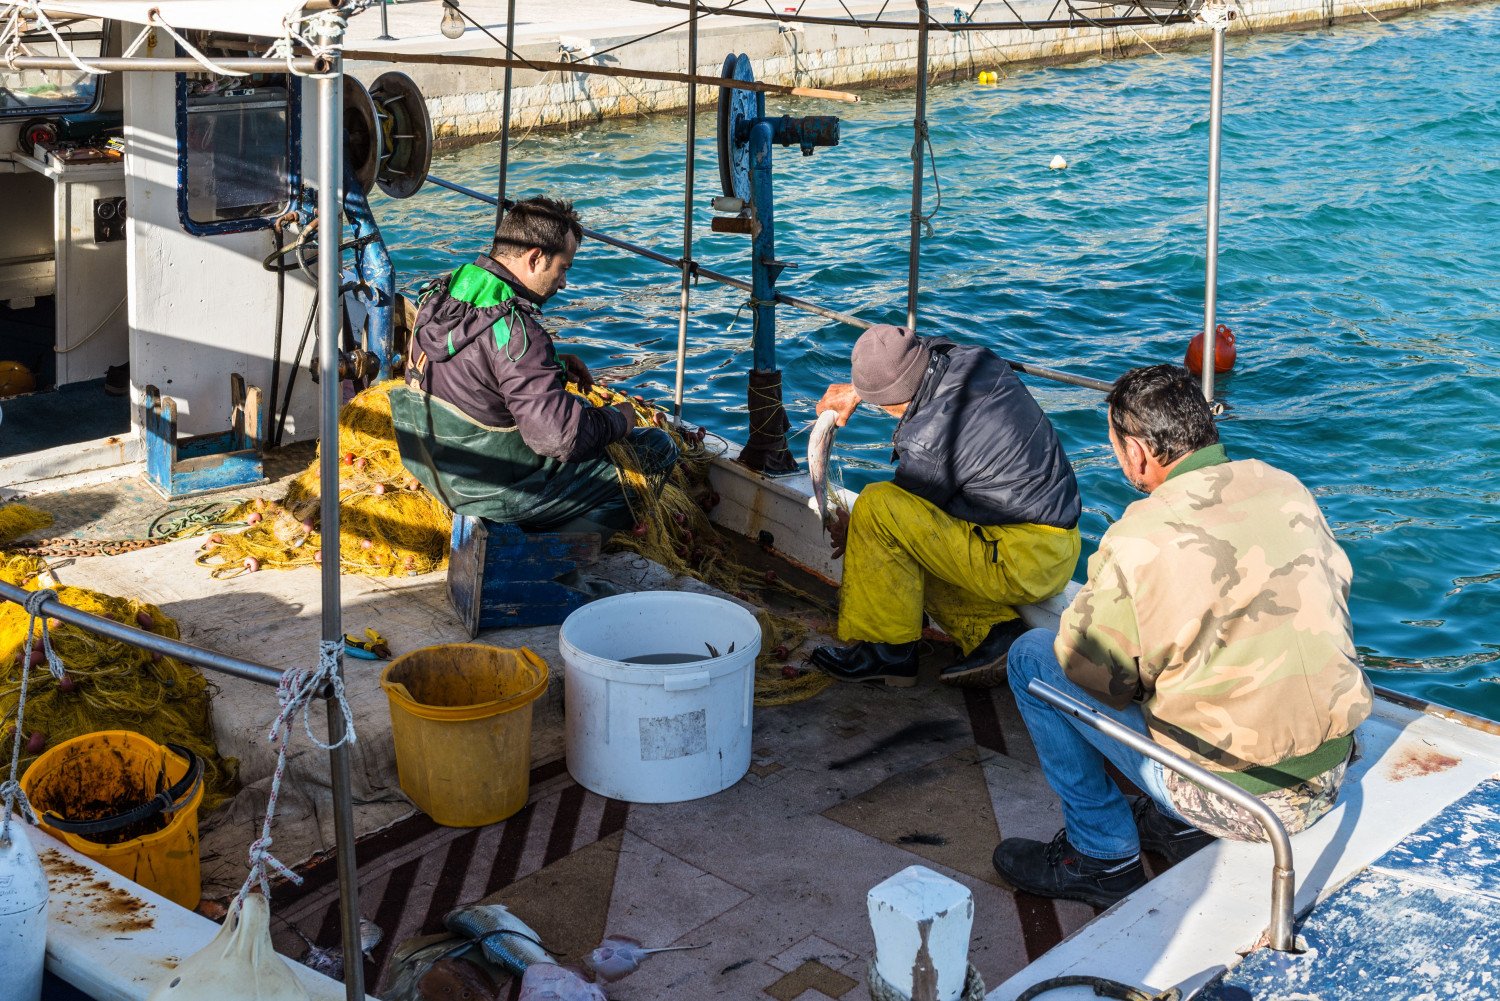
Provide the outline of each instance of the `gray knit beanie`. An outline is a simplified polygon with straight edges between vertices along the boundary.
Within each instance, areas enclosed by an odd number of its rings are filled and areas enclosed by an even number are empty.
[[[870,327],[857,340],[852,353],[851,363],[853,384],[861,399],[872,404],[886,406],[903,404],[913,399],[925,374],[930,351],[918,336],[909,328],[883,324]]]

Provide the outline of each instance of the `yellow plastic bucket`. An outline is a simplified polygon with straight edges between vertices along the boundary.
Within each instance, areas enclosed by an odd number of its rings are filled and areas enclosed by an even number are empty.
[[[416,650],[397,658],[382,672],[381,685],[388,694],[400,787],[422,811],[439,824],[456,827],[484,826],[510,817],[526,804],[529,788],[532,704],[547,688],[548,665],[528,648],[506,649],[479,644],[447,644]]]
[[[62,743],[40,755],[21,777],[21,786],[46,832],[112,870],[184,907],[195,908],[201,899],[198,811],[204,792],[200,765],[186,749],[165,747],[137,732],[114,730],[83,735]],[[47,821],[74,828],[104,825],[130,819],[131,814],[140,818],[106,833],[73,833]],[[132,837],[131,830],[157,828]]]

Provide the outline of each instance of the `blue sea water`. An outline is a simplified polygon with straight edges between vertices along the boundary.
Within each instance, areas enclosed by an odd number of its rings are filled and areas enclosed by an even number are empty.
[[[1220,429],[1233,456],[1261,458],[1296,474],[1313,489],[1356,569],[1352,606],[1358,641],[1375,682],[1500,721],[1500,66],[1500,6],[1447,7],[1390,22],[1229,38],[1224,116],[1219,318],[1238,334],[1239,365],[1219,386],[1229,410]],[[1205,48],[1129,60],[1013,70],[996,86],[953,84],[932,89],[928,111],[942,197],[922,256],[921,331],[989,345],[1005,356],[1108,379],[1135,365],[1178,360],[1202,321],[1209,59]],[[875,320],[904,321],[912,106],[908,92],[836,105],[768,99],[771,114],[839,114],[843,141],[805,160],[794,149],[777,151],[777,256],[800,265],[784,275],[783,290]],[[588,226],[675,254],[680,252],[685,130],[681,116],[605,124],[564,135],[519,135],[511,156],[510,193],[573,197]],[[552,323],[593,368],[639,363],[632,391],[670,400],[679,296],[676,272],[597,244],[585,244],[566,290],[547,309]],[[693,293],[685,416],[731,438],[744,439],[750,324],[744,293],[705,282]],[[431,185],[414,199],[375,206],[406,284],[450,269],[487,245],[493,209]],[[1084,499],[1085,556],[1133,497],[1110,456],[1099,393],[1028,379],[1077,468]],[[827,383],[845,380],[855,330],[782,307],[777,348],[793,427],[802,427]],[[711,116],[703,116],[697,155],[697,257],[715,268],[748,277],[747,238],[708,233],[708,198],[719,191]],[[848,487],[886,476],[893,420],[865,408],[838,439]],[[436,175],[493,191],[497,150],[488,145],[436,159]],[[1059,152],[1072,164],[1065,172],[1047,169]]]

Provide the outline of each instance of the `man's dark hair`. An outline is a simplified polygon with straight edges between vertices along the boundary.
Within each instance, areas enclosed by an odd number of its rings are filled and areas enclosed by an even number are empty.
[[[1109,419],[1117,435],[1141,438],[1159,463],[1168,464],[1195,450],[1218,443],[1219,437],[1212,415],[1199,387],[1183,367],[1168,364],[1132,369],[1117,380],[1108,395]]]
[[[565,250],[568,245],[567,237],[570,232],[575,240],[581,242],[583,235],[578,216],[570,200],[558,200],[540,196],[518,202],[506,213],[497,229],[491,251],[491,257],[515,257],[537,247],[549,259]]]

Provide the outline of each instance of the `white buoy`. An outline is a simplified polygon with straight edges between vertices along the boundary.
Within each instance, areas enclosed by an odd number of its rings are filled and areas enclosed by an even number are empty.
[[[0,987],[6,998],[18,1001],[40,1001],[45,960],[48,901],[48,883],[38,857],[31,844],[24,823],[18,818],[12,818],[8,840],[0,840],[0,957],[4,957],[5,982]]]
[[[964,994],[969,968],[967,957],[974,912],[972,893],[960,883],[922,866],[910,866],[871,889],[868,895],[868,911],[876,946],[875,973],[900,997],[936,1001],[955,1001]]]
[[[1058,154],[1053,157],[1050,162],[1049,168],[1055,170],[1065,170],[1068,166],[1068,162],[1062,155]]]

